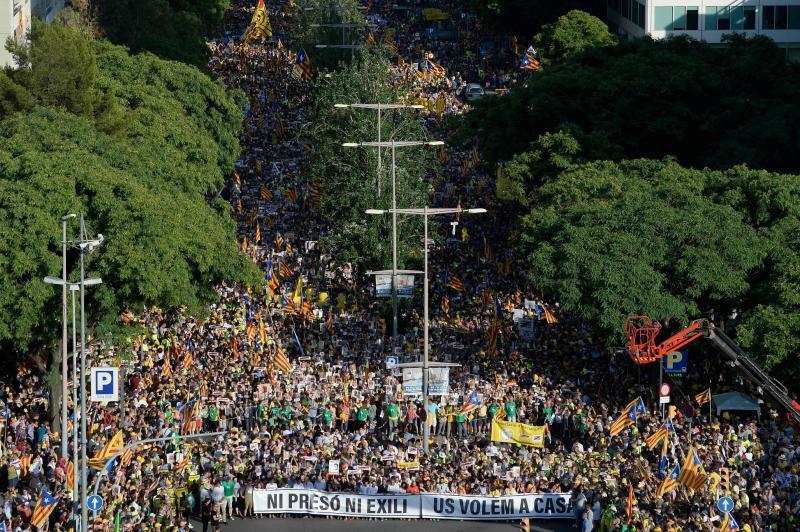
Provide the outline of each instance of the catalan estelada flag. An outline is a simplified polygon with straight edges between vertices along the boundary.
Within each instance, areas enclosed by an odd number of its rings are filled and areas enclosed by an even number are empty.
[[[74,463],[70,460],[68,463],[66,475],[67,477],[67,487],[70,492],[74,490]]]
[[[93,468],[97,469],[101,469],[104,467],[105,461],[121,451],[124,446],[123,439],[123,433],[120,429],[104,446],[94,457],[88,460],[88,465]]]
[[[265,42],[272,38],[273,34],[264,0],[259,0],[252,19],[245,33],[244,39],[244,43],[247,44],[257,37],[261,37]]]
[[[533,46],[529,46],[522,58],[519,69],[534,71],[541,69],[541,65],[538,53],[536,51]]]
[[[446,286],[462,293],[465,289],[465,286],[461,280],[455,276],[451,276]]]
[[[302,47],[297,55],[295,63],[291,75],[297,79],[309,79],[313,77],[313,70],[310,58]]]
[[[459,413],[462,414],[467,414],[479,408],[480,406],[480,402],[476,391],[472,391],[470,395],[469,399],[462,407]]]
[[[274,357],[274,362],[275,366],[285,374],[288,375],[292,372],[292,366],[283,348],[279,347]]]
[[[442,309],[443,313],[445,316],[449,316],[450,305],[449,304],[449,299],[447,295],[445,294],[442,299]]]
[[[618,434],[625,428],[635,424],[638,414],[645,413],[646,409],[641,398],[639,397],[628,404],[623,410],[622,414],[611,424],[610,434],[612,437]]]
[[[696,491],[702,490],[705,486],[708,478],[705,472],[701,462],[695,450],[692,447],[687,454],[680,474],[678,478],[679,482]]]
[[[695,394],[695,399],[699,406],[701,406],[711,401],[711,391],[709,387],[708,389],[696,395]]]
[[[645,440],[646,444],[651,451],[656,447],[661,440],[665,438],[669,438],[669,433],[674,432],[674,428],[670,419],[668,419],[657,431],[649,436]]]
[[[678,478],[681,473],[681,468],[677,463],[670,473],[664,479],[657,490],[656,497],[659,498],[675,489],[679,483]]]
[[[727,512],[723,521],[719,532],[728,532],[739,531],[740,529],[739,525],[735,520],[731,513]]]
[[[40,529],[48,519],[54,510],[58,502],[56,498],[45,489],[39,497],[31,518],[31,524]]]

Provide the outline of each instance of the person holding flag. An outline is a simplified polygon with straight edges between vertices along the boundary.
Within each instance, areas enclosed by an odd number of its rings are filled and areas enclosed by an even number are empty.
[[[31,517],[31,524],[39,529],[43,528],[56,507],[59,501],[49,492],[45,489],[43,489],[40,495]]]

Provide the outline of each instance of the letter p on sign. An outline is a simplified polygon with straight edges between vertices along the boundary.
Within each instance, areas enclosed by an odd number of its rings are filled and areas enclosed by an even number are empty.
[[[688,353],[685,351],[675,351],[667,354],[663,359],[663,368],[666,373],[673,374],[681,374],[687,372],[688,360]]]
[[[113,401],[118,401],[119,372],[119,368],[113,367],[96,367],[91,369],[91,400],[96,402]]]

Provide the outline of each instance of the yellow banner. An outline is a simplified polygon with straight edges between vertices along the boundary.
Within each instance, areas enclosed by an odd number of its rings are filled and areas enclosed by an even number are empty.
[[[492,420],[492,425],[491,440],[496,442],[509,443],[516,443],[540,448],[544,448],[544,442],[545,426],[537,426],[499,420]]]
[[[449,15],[437,8],[427,8],[423,9],[423,13],[427,21],[449,20]]]
[[[412,461],[414,462],[399,462],[398,465],[398,469],[419,470],[421,464],[417,461]]]

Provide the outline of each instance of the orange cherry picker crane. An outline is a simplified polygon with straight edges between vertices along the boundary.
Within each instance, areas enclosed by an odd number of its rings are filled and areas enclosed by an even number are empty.
[[[625,327],[628,354],[636,364],[645,364],[657,361],[667,354],[676,351],[700,338],[708,339],[723,355],[728,361],[732,363],[743,376],[758,386],[780,405],[785,408],[796,422],[800,423],[800,405],[791,399],[786,388],[782,383],[768,375],[739,348],[724,332],[709,321],[704,319],[695,320],[687,327],[656,345],[656,339],[662,327],[660,323],[646,316],[631,316],[626,320]]]

